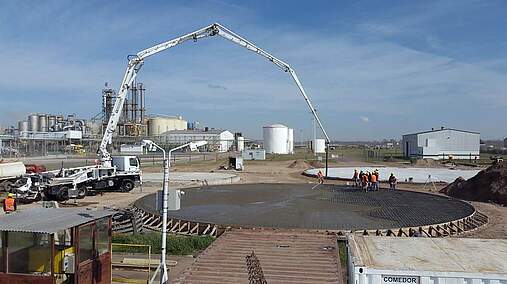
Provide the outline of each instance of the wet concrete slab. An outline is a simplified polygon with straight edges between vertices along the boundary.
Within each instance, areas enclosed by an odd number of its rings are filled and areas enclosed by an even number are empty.
[[[438,224],[463,218],[472,214],[475,209],[469,204],[460,200],[436,195],[406,191],[394,191],[364,192],[347,186],[331,185],[323,185],[313,189],[314,184],[236,184],[232,185],[207,186],[185,189],[180,211],[169,211],[169,216],[173,218],[241,227],[261,227],[341,230],[383,229]],[[155,195],[149,195],[135,202],[137,207],[155,214]]]
[[[412,178],[413,182],[422,183],[429,181],[429,176],[431,176],[431,181],[436,182],[443,182],[450,183],[456,180],[456,178],[461,177],[468,179],[476,175],[481,170],[467,170],[459,169],[437,168],[412,168],[390,167],[377,167],[365,166],[363,167],[360,166],[356,167],[330,168],[328,170],[328,176],[332,178],[340,178],[351,179],[354,173],[354,169],[372,172],[378,169],[379,173],[379,177],[381,181],[387,181],[392,172],[400,182],[407,181]],[[312,175],[316,175],[320,169],[323,173],[326,169],[319,168],[314,169],[309,169],[304,172],[307,174]]]

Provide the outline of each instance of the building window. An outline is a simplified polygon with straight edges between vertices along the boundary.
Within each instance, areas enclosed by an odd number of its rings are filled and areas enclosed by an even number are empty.
[[[110,251],[110,245],[109,241],[110,237],[109,218],[103,218],[99,220],[98,220],[96,224],[97,245],[97,249],[100,256],[101,255]]]
[[[9,250],[8,261],[8,273],[15,273],[30,274],[49,275],[50,273],[51,254],[50,237],[48,234],[13,232],[8,232],[8,246]]]
[[[93,253],[93,242],[92,225],[87,225],[79,228],[79,261],[80,263],[90,259],[92,259]]]

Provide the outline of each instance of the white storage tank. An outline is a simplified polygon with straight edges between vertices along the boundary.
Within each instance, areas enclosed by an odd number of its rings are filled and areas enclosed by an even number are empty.
[[[499,283],[507,283],[507,239],[437,238],[395,237],[359,236],[349,235],[348,240],[348,254],[349,284],[368,284],[372,283],[391,284],[436,284],[475,283],[480,284]]]
[[[293,154],[294,152],[294,132],[292,128],[289,128],[288,131],[288,139],[287,150],[289,154]]]
[[[48,130],[48,119],[47,121],[48,116],[45,114],[39,114],[39,120],[38,131],[41,132],[47,132]]]
[[[181,116],[177,116],[173,117],[169,116],[157,116],[149,119],[148,122],[148,132],[149,136],[158,136],[166,132],[174,130],[187,130],[187,121],[183,120]]]
[[[39,115],[37,114],[30,114],[28,118],[29,127],[29,131],[34,132],[38,132],[39,130]]]
[[[286,154],[293,153],[293,130],[284,125],[280,124],[272,124],[274,125],[264,126],[263,130],[264,148],[266,153],[279,154]]]

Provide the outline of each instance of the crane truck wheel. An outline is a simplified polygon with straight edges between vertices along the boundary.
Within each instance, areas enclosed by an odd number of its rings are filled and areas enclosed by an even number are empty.
[[[124,192],[130,192],[135,186],[134,182],[132,180],[126,179],[125,181],[124,179],[120,188],[121,191]]]
[[[78,188],[78,194],[77,198],[80,199],[84,199],[87,194],[87,188],[86,186],[82,186]]]
[[[61,186],[57,195],[58,201],[65,201],[69,200],[69,197],[68,192],[69,188],[65,186]]]

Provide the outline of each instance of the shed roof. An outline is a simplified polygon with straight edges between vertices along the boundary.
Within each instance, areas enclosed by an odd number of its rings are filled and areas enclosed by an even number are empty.
[[[479,132],[475,132],[471,131],[457,129],[451,128],[438,128],[440,129],[436,129],[425,131],[424,131],[413,133],[402,135],[405,136],[416,135],[430,133],[434,132],[447,131],[451,131],[468,133],[475,134],[480,134]]]
[[[358,266],[365,266],[371,269],[388,270],[457,272],[468,273],[496,273],[505,274],[507,270],[507,262],[498,260],[507,259],[507,240],[501,239],[480,239],[458,238],[403,238],[360,236],[349,236],[349,244],[354,263]]]
[[[20,210],[14,213],[6,215],[0,217],[0,231],[24,232],[43,233],[55,233],[62,230],[77,226],[105,217],[113,215],[115,212],[108,210],[96,210],[68,208],[32,208],[30,209]]]

